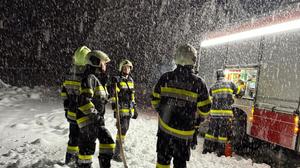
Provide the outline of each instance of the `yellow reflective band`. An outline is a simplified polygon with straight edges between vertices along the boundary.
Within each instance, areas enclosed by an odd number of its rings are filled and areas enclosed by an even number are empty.
[[[87,117],[83,117],[81,118],[76,120],[78,124],[82,123],[90,119]]]
[[[66,97],[67,96],[66,92],[61,92],[60,95],[62,97]]]
[[[128,84],[128,85],[130,88],[134,87],[134,84],[131,82],[127,82],[128,83],[127,84],[126,83],[126,82],[121,82],[120,83],[120,84],[122,87],[127,86],[127,85]]]
[[[122,140],[125,139],[126,135],[121,135],[121,138]],[[116,136],[116,139],[120,139],[118,133]]]
[[[206,139],[216,139],[218,138],[214,136],[206,133],[205,136]]]
[[[159,104],[160,100],[152,100],[151,103],[152,105],[156,105]]]
[[[98,86],[93,90],[98,91],[105,91],[105,88],[101,85],[99,86]]]
[[[120,109],[120,113],[129,113],[131,111],[128,109]],[[133,109],[132,108],[132,110],[133,110]]]
[[[236,95],[237,94],[239,94],[241,90],[241,87],[239,86],[238,86]]]
[[[132,99],[134,102],[135,98],[135,95],[133,93],[132,95]]]
[[[67,114],[69,116],[76,117],[76,113],[74,112],[68,111]]]
[[[81,160],[92,160],[93,155],[80,155],[79,153],[78,158]]]
[[[218,137],[218,140],[221,141],[228,141],[228,138],[226,137]]]
[[[155,92],[152,93],[153,97],[158,98],[160,98],[160,94]]]
[[[158,105],[160,102],[160,100],[152,100],[151,103],[153,109],[154,107],[154,109],[158,107]]]
[[[163,128],[164,128],[172,133],[174,133],[178,135],[188,136],[192,136],[194,134],[195,130],[185,131],[176,129],[169,126],[165,123],[163,121],[160,117],[159,120],[159,122]]]
[[[71,85],[74,86],[79,86],[82,84],[78,81],[67,81],[69,80],[63,82],[63,86]]]
[[[120,90],[117,86],[116,88],[116,91],[119,92],[120,92]]]
[[[94,93],[92,89],[87,88],[85,89],[80,89],[80,93],[82,94],[83,93],[91,94],[93,96]]]
[[[225,93],[227,92],[230,93],[233,93],[233,90],[229,88],[222,88],[214,90],[211,92],[214,94],[222,92],[226,92]]]
[[[116,102],[116,98],[114,97],[112,97],[111,100],[112,102]]]
[[[201,116],[208,116],[210,112],[203,112],[200,110],[198,110],[198,114]]]
[[[157,163],[156,166],[156,168],[170,168],[170,165],[164,165]]]
[[[197,104],[197,107],[202,107],[206,105],[211,104],[211,100],[209,98],[203,101],[199,101]]]
[[[85,111],[86,111],[90,109],[95,107],[93,103],[91,102],[88,103],[84,105],[79,107],[79,108],[82,112]]]
[[[100,143],[99,148],[114,149],[115,148],[115,144],[114,143],[112,144],[101,144]]]
[[[194,92],[189,91],[181,89],[166,87],[161,87],[161,92],[172,93],[182,95],[188,96],[193,98],[197,98],[198,96],[198,94]]]
[[[232,110],[210,110],[210,113],[213,114],[232,114],[233,113]]]
[[[67,149],[69,151],[79,151],[79,147],[77,146],[68,146]]]

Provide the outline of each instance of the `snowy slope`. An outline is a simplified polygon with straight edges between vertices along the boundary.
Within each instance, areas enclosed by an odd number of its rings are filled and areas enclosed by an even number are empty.
[[[68,124],[64,117],[64,114],[60,100],[54,100],[45,96],[44,88],[37,88],[33,89],[25,88],[7,88],[0,91],[0,167],[9,168],[25,167],[32,168],[53,168],[69,167],[63,165],[68,137]],[[132,120],[129,131],[127,135],[125,151],[126,151],[127,162],[130,168],[148,168],[155,167],[156,159],[156,154],[155,150],[156,144],[157,121],[155,116],[151,115],[146,115],[145,113],[140,115],[137,120]],[[252,163],[250,159],[246,160],[240,157],[224,158],[226,157],[217,157],[213,154],[201,155],[203,139],[200,139],[200,142],[196,150],[192,152],[191,161],[187,163],[189,168],[196,168],[200,167],[205,168],[233,168],[237,167],[249,168],[253,167],[260,168],[265,168],[269,165]],[[112,111],[108,108],[106,116],[106,123],[107,127],[111,132],[114,138],[116,133],[115,124],[115,120],[112,116]],[[112,168],[121,168],[123,164],[112,161]],[[97,157],[94,157],[94,161],[93,165],[95,168],[99,167]],[[99,153],[97,150],[95,156]]]

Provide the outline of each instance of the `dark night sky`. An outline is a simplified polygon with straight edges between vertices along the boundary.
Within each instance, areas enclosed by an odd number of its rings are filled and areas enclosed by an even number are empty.
[[[177,43],[182,42],[193,42],[197,40],[194,36],[208,30],[213,30],[216,26],[214,23],[210,25],[201,25],[197,23],[201,14],[203,4],[210,1],[194,0],[165,0],[140,0],[136,1],[116,0],[108,0],[104,1],[94,0],[70,0],[66,1],[52,0],[2,0],[0,8],[0,35],[1,41],[0,50],[1,54],[0,65],[0,79],[14,85],[26,85],[30,86],[39,85],[57,85],[61,82],[64,72],[71,62],[71,57],[75,49],[79,46],[85,44],[89,45],[93,48],[100,48],[114,57],[114,61],[110,68],[113,69],[116,63],[121,59],[126,57],[132,60],[136,65],[136,78],[138,82],[147,81],[153,81],[157,75],[150,75],[152,71],[153,66],[165,64],[172,59],[172,51]],[[290,0],[288,1],[280,0],[239,0],[248,17],[265,13],[272,11],[283,5],[298,2]],[[228,7],[234,1],[226,0],[216,0],[216,5],[222,7],[230,16],[235,9]],[[186,30],[184,16],[182,22],[177,20],[183,15],[187,15],[191,16],[188,21],[190,27]],[[100,24],[100,28],[95,28],[95,24]],[[96,30],[101,32],[93,32]]]

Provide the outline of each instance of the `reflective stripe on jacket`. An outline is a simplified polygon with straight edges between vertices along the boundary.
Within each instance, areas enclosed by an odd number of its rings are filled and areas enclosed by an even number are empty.
[[[204,81],[199,77],[193,73],[193,71],[188,67],[184,67],[179,65],[174,71],[168,72],[162,75],[158,82],[155,86],[153,92],[151,96],[152,98],[151,105],[157,110],[159,114],[159,129],[170,135],[183,139],[191,139],[195,131],[195,122],[198,117],[204,117],[208,115],[211,105],[211,103],[206,85]]]
[[[94,122],[93,118],[92,116],[96,115],[103,116],[105,112],[105,105],[107,101],[108,97],[108,93],[106,88],[107,87],[102,85],[98,78],[94,75],[93,74],[89,74],[88,76],[84,78],[81,82],[80,94],[79,99],[79,104],[78,109],[77,120],[76,120],[79,127],[80,128],[81,128]]]
[[[223,79],[219,80],[210,88],[210,93],[212,97],[212,108],[210,112],[210,115],[214,117],[226,116],[231,117],[233,116],[232,107],[233,102],[234,104],[234,100],[233,98],[234,94],[238,94],[238,89],[235,84],[229,81],[227,81]]]
[[[121,75],[120,75],[112,78],[112,83],[110,87],[112,98],[112,109],[115,110],[116,110],[116,102],[117,98],[114,96],[116,96],[116,92],[118,92],[118,101],[120,116],[123,117],[128,116],[132,116],[135,111],[135,93],[134,82],[131,76],[128,76],[127,78]],[[117,84],[117,88],[115,88],[115,84]]]

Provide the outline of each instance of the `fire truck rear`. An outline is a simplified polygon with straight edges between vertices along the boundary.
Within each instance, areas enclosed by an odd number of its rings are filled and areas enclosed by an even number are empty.
[[[242,150],[247,147],[252,146],[251,142],[261,141],[270,145],[277,149],[283,149],[299,156],[300,150],[299,123],[300,89],[300,15],[289,12],[289,15],[284,14],[280,14],[266,18],[259,18],[251,22],[230,28],[224,33],[217,32],[217,37],[212,36],[201,43],[201,54],[198,66],[200,75],[205,79],[208,85],[212,85],[215,81],[215,71],[220,68],[225,68],[226,79],[233,81],[243,89],[245,93],[243,97],[239,99],[235,99],[235,103],[234,107],[235,117],[234,137],[233,144],[236,151]]]

